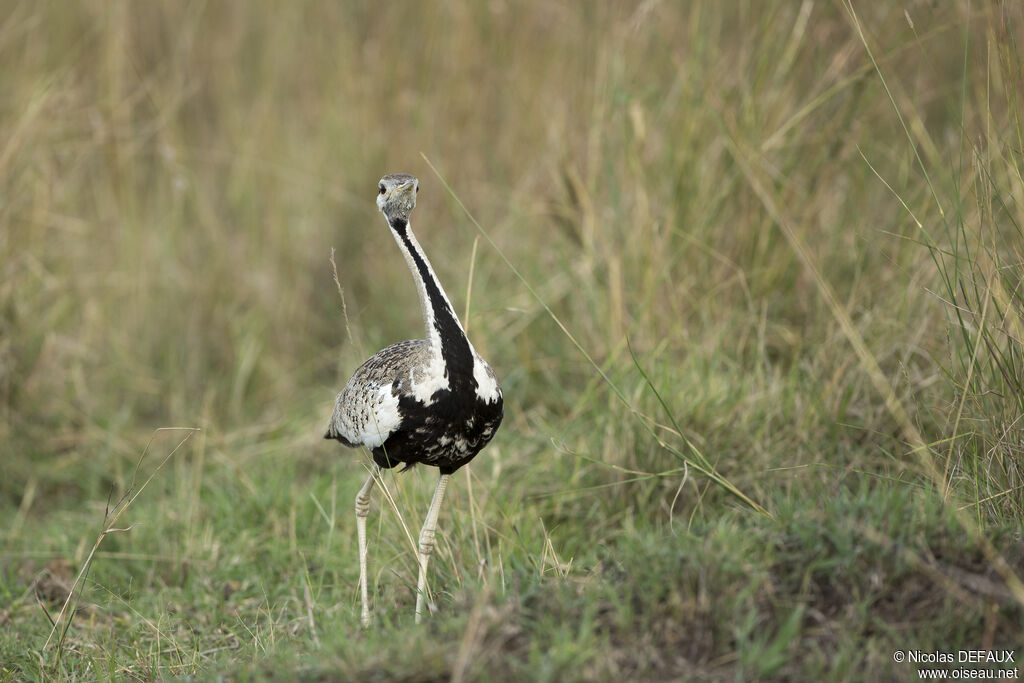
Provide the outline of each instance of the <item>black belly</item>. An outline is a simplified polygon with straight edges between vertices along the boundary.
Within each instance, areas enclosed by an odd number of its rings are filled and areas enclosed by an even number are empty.
[[[402,463],[406,470],[418,463],[439,467],[442,474],[450,474],[470,461],[492,439],[503,418],[503,402],[500,397],[494,402],[489,403],[479,400],[474,392],[452,392],[446,389],[435,393],[430,403],[426,404],[410,396],[399,396],[399,410],[402,420],[398,429],[379,447],[372,450],[375,463],[382,468],[392,468]]]

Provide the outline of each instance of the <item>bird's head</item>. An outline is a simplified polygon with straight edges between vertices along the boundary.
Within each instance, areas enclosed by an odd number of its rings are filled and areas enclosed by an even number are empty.
[[[414,176],[407,174],[388,174],[381,179],[378,186],[377,204],[379,209],[385,216],[390,224],[403,223],[408,223],[410,215],[415,206],[418,189],[418,181]]]

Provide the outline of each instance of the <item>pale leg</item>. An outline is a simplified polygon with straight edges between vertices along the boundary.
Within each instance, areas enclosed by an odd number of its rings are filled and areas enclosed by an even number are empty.
[[[359,553],[361,601],[362,605],[361,620],[363,626],[367,627],[370,622],[370,616],[368,599],[367,572],[366,520],[369,513],[370,493],[379,474],[380,468],[374,464],[373,470],[355,498],[355,507]]]
[[[420,535],[419,544],[419,570],[415,618],[415,622],[419,624],[423,612],[427,593],[426,575],[429,558],[433,551],[435,534],[439,513],[450,474],[441,474]]]

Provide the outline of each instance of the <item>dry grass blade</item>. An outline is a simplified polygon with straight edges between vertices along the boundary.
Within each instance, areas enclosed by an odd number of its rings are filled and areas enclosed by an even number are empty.
[[[350,344],[355,348],[355,343],[351,329],[346,302],[343,289],[338,274],[337,265],[335,259],[335,249],[332,247],[329,261],[331,266],[332,276],[340,301],[346,333]],[[361,346],[358,350],[362,355]]]
[[[171,427],[156,429],[150,439],[138,460],[132,482],[124,494],[114,506],[112,510],[108,508],[104,516],[103,527],[84,562],[60,611],[54,619],[50,619],[52,627],[40,653],[46,652],[55,633],[59,630],[56,661],[59,662],[65,638],[73,620],[74,606],[81,594],[84,581],[90,570],[94,556],[107,535],[130,530],[132,526],[118,529],[114,526],[163,467],[177,452],[200,429]],[[163,459],[145,481],[136,489],[135,478],[154,440],[160,432],[186,431],[185,435]]]

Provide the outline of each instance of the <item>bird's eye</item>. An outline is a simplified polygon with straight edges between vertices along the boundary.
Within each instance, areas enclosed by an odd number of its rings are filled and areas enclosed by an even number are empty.
[[[379,186],[379,194],[383,195],[384,194],[385,194],[386,189],[384,184],[382,182]]]
[[[415,193],[418,194],[419,189],[418,184],[415,189]]]

